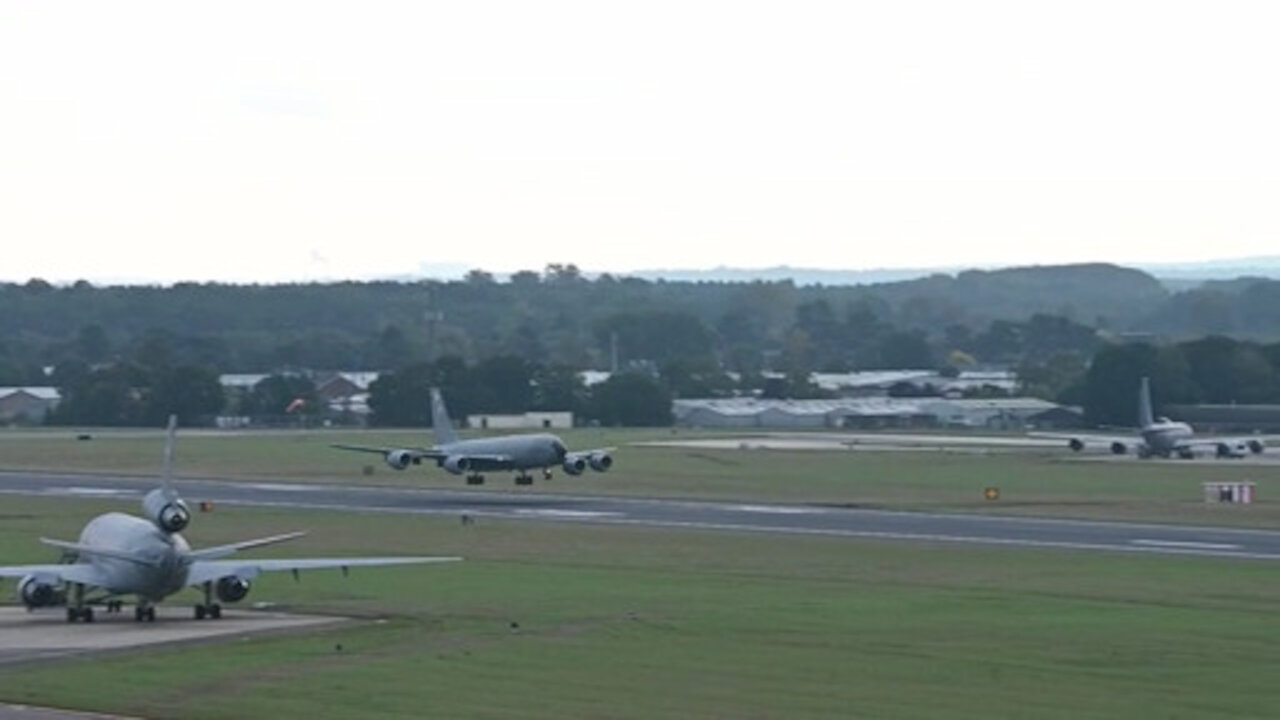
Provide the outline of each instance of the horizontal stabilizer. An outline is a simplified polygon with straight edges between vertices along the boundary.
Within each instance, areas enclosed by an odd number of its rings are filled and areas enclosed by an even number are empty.
[[[306,535],[305,531],[294,532],[206,548],[189,552],[188,557],[198,560],[211,560],[229,556],[241,550],[288,541]]]
[[[41,537],[40,542],[44,544],[64,550],[74,552],[82,556],[93,556],[104,557],[122,560],[148,566],[156,566],[158,562],[133,553],[116,549],[109,549],[85,545],[78,543]]]

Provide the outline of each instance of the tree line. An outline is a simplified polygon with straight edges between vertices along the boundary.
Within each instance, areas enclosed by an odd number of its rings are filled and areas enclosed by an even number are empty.
[[[575,367],[537,363],[518,356],[504,354],[471,364],[456,355],[414,364],[381,375],[369,388],[370,422],[374,425],[424,427],[430,424],[428,388],[441,387],[455,415],[521,413],[531,411],[570,411],[582,422],[613,426],[660,426],[670,424],[674,397],[727,397],[743,395],[784,398],[830,397],[804,377],[732,375],[722,369],[696,374],[679,362],[616,373],[604,382],[588,386]],[[1083,408],[1087,422],[1099,425],[1135,425],[1138,379],[1150,377],[1157,407],[1175,404],[1280,404],[1280,342],[1264,344],[1216,335],[1195,340],[1161,345],[1140,342],[1104,344],[1088,357],[1071,350],[1021,362],[1017,372],[1021,393]],[[228,392],[212,368],[192,365],[118,363],[92,368],[82,365],[60,366],[53,379],[64,399],[45,421],[60,425],[157,426],[172,412],[187,425],[209,424],[218,415],[279,418],[290,411],[305,418],[332,414],[317,398],[313,377],[299,373],[274,373],[242,392]]]

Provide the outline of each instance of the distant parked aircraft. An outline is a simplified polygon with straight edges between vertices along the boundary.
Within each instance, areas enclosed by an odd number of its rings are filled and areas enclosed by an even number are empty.
[[[227,559],[241,550],[286,541],[306,533],[295,532],[195,550],[179,533],[190,523],[190,510],[170,483],[176,420],[170,417],[165,449],[163,485],[145,494],[142,503],[145,518],[112,511],[94,518],[85,525],[77,542],[40,538],[41,542],[64,551],[64,562],[55,564],[0,566],[0,577],[19,577],[18,597],[29,609],[66,604],[67,622],[94,621],[93,605],[102,604],[110,611],[121,608],[120,596],[136,595],[135,620],[155,621],[155,604],[186,587],[203,588],[203,602],[193,607],[196,620],[221,618],[221,605],[214,601],[237,602],[247,595],[252,579],[262,572],[274,571],[348,567],[456,561],[458,557],[372,557],[268,559]]]
[[[1139,425],[1137,438],[1111,435],[1071,435],[1039,433],[1038,437],[1065,438],[1070,449],[1079,452],[1090,446],[1106,445],[1112,453],[1118,455],[1133,452],[1142,458],[1159,457],[1167,458],[1172,457],[1187,459],[1195,457],[1198,450],[1208,451],[1221,458],[1236,458],[1264,452],[1264,443],[1260,438],[1238,437],[1197,437],[1189,424],[1164,417],[1153,417],[1148,377],[1142,377],[1140,384],[1138,399]]]
[[[429,459],[452,474],[465,475],[468,484],[483,484],[485,471],[516,471],[515,480],[516,485],[531,485],[533,480],[528,471],[532,469],[541,469],[545,480],[551,478],[551,468],[558,466],[570,475],[579,475],[589,468],[603,473],[612,466],[611,447],[571,452],[560,438],[550,433],[516,434],[462,440],[457,437],[438,388],[431,391],[433,446],[422,448],[375,447],[335,444],[331,446],[339,449],[380,454],[391,468],[401,470]]]

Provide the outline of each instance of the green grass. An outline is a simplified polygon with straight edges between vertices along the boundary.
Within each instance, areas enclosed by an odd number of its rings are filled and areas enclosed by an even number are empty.
[[[841,451],[714,450],[629,445],[633,441],[667,438],[708,437],[710,433],[664,430],[577,430],[563,433],[571,448],[617,446],[614,469],[604,474],[589,472],[574,478],[558,472],[554,480],[521,491],[792,502],[955,512],[979,512],[1260,527],[1280,527],[1280,465],[1226,461],[1206,463],[1124,460],[1116,462],[1082,461],[1062,451],[1031,451],[1018,453]],[[421,431],[333,431],[317,430],[234,434],[189,431],[181,436],[177,453],[179,476],[413,487],[464,488],[463,479],[433,466],[394,472],[376,456],[343,452],[327,446],[335,442],[375,445],[420,444],[425,438]],[[95,431],[92,441],[77,441],[68,430],[0,431],[0,469],[38,469],[131,474],[157,474],[162,443],[162,431]],[[1255,481],[1258,498],[1251,506],[1206,505],[1202,500],[1202,481]],[[512,490],[509,473],[493,473],[484,489]],[[988,503],[981,492],[988,486],[999,487],[1001,500]]]
[[[297,528],[311,528],[312,535],[261,554],[458,553],[468,561],[442,566],[306,573],[296,585],[287,575],[260,577],[249,597],[304,611],[346,613],[382,619],[322,632],[259,637],[6,668],[0,674],[0,699],[163,718],[379,718],[412,717],[525,718],[605,717],[846,718],[1217,718],[1272,717],[1280,694],[1273,677],[1280,655],[1280,625],[1273,620],[1280,575],[1270,562],[882,543],[842,539],[487,521],[469,527],[445,518],[221,508],[197,517],[188,536],[195,547]],[[0,564],[48,560],[35,535],[73,536],[87,517],[106,508],[131,509],[114,502],[5,497],[0,527]]]

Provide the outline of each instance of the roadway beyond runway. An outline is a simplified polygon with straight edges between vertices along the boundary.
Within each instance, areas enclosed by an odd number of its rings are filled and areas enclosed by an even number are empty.
[[[189,480],[178,480],[174,483],[190,505],[206,500],[218,504],[292,507],[323,510],[385,512],[498,518],[546,522],[564,522],[790,534],[923,542],[974,544],[1280,560],[1280,531],[993,516],[977,514],[942,514],[856,509],[824,506],[559,495],[541,492],[478,491]],[[35,495],[138,498],[155,486],[155,478],[0,472],[0,492]]]

